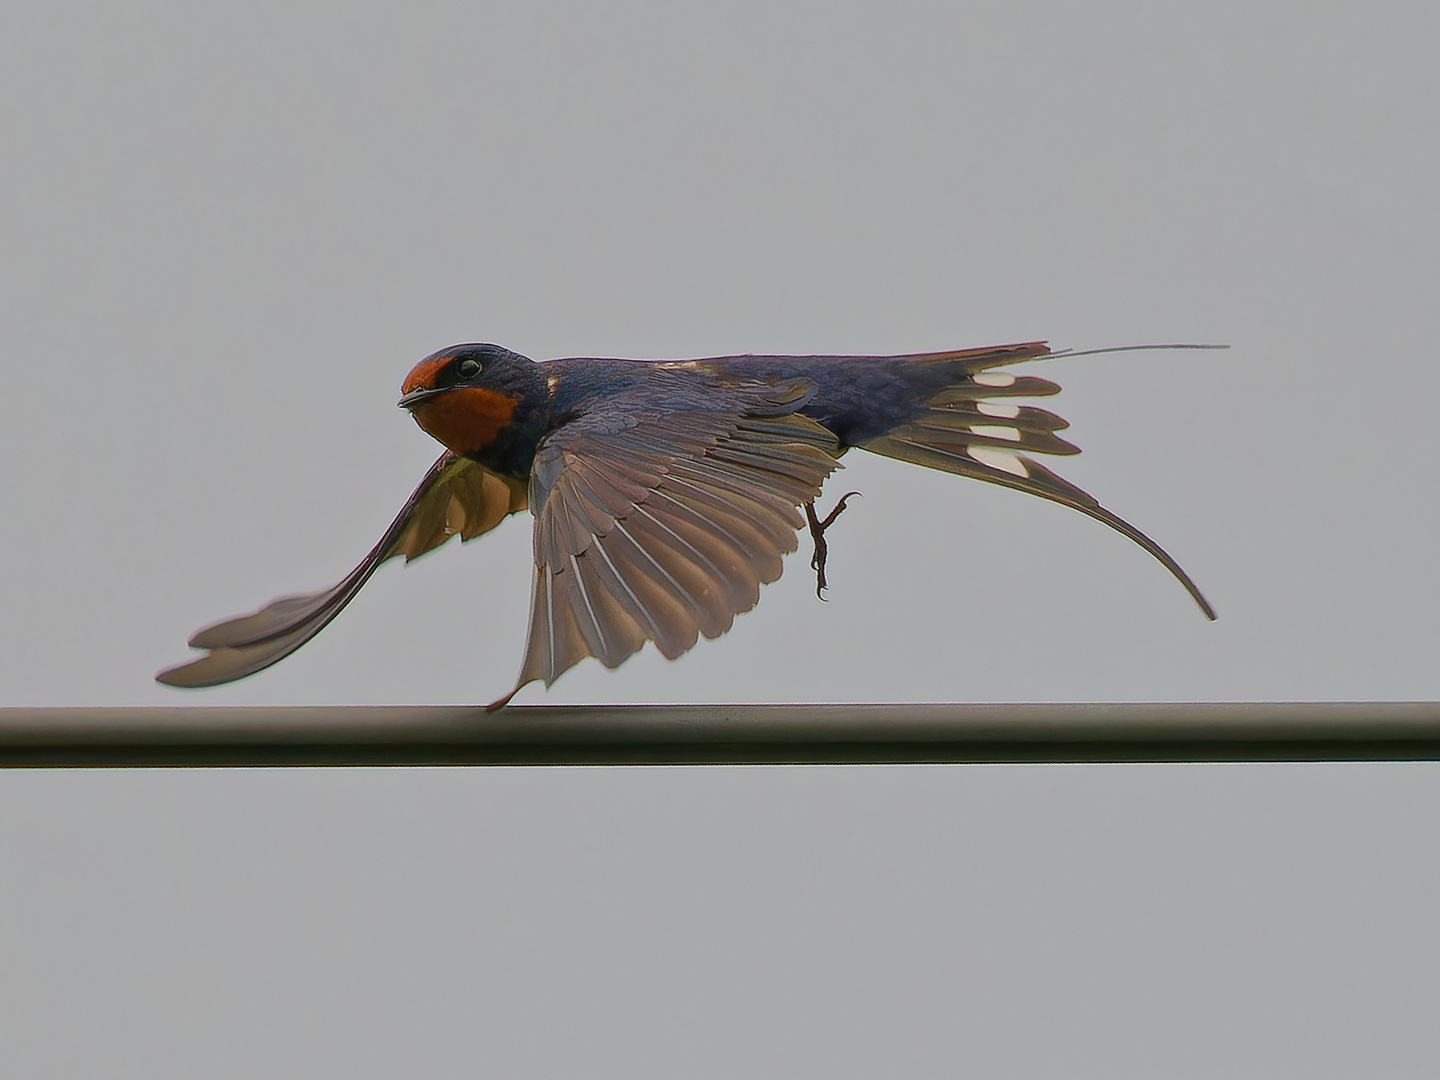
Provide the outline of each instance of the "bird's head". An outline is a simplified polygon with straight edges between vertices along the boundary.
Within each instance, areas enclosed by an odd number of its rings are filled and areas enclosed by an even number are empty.
[[[491,445],[516,418],[516,413],[542,386],[533,361],[494,344],[468,344],[450,347],[423,359],[406,375],[398,404],[411,412],[419,426],[458,455],[475,455]]]

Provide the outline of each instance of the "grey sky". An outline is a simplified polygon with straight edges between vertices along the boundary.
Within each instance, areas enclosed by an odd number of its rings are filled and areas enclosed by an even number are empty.
[[[0,692],[10,705],[486,701],[510,688],[525,638],[529,520],[377,577],[338,622],[276,669],[224,690],[186,696],[150,683],[199,624],[338,578],[376,538],[439,449],[393,405],[402,375],[419,356],[456,341],[492,340],[529,355],[691,356],[744,351],[903,351],[1049,338],[1058,348],[1184,340],[1230,342],[1228,353],[1127,354],[1047,363],[1082,455],[1057,468],[1170,549],[1220,609],[1213,626],[1144,554],[1096,523],[1038,500],[855,453],[831,489],[863,492],[832,535],[831,603],[817,604],[801,558],[729,635],[669,665],[649,649],[613,674],[590,662],[520,701],[1435,699],[1440,692],[1433,402],[1439,397],[1436,29],[1431,5],[1247,3],[190,5],[35,4],[0,14],[0,505]],[[0,1041],[30,1075],[859,1075],[1433,1075],[1436,771],[1402,767],[954,769],[6,775],[0,790]]]

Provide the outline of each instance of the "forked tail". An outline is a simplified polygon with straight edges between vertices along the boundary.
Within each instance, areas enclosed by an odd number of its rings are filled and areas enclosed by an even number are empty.
[[[916,362],[952,365],[954,381],[929,399],[927,412],[883,435],[860,443],[861,447],[877,454],[1019,490],[1073,508],[1125,535],[1155,558],[1185,587],[1207,618],[1214,620],[1217,614],[1190,577],[1169,553],[1144,533],[1100,504],[1096,499],[1028,456],[1033,453],[1064,455],[1079,453],[1079,448],[1054,434],[1069,426],[1059,415],[1032,405],[1019,404],[1011,399],[1055,395],[1061,387],[1046,379],[996,369],[1027,360],[1139,349],[1225,348],[1193,345],[1136,346],[1078,352],[1051,352],[1044,342],[982,350],[915,356]]]

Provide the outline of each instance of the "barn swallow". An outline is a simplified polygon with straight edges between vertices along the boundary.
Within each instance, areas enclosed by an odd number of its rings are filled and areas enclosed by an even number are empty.
[[[1069,425],[1054,413],[1019,400],[1057,394],[1055,382],[1006,369],[1023,361],[1070,355],[1039,342],[957,351],[887,356],[733,356],[677,361],[576,358],[538,363],[495,344],[466,344],[445,349],[420,361],[405,378],[399,403],[445,449],[373,550],[333,589],[277,599],[257,612],[205,627],[188,641],[207,655],[157,674],[158,681],[180,687],[210,686],[255,673],[298,649],[339,613],[383,562],[399,555],[409,561],[458,535],[467,542],[527,507],[534,516],[534,572],[528,640],[518,682],[497,708],[532,680],[549,684],[586,656],[614,668],[651,641],[670,660],[688,651],[700,637],[717,638],[758,601],[760,585],[776,580],[808,517],[823,587],[824,532],[844,503],[822,523],[812,504],[845,451],[856,448],[1029,493],[1078,510],[1130,538],[1171,572],[1211,620],[1216,614],[1184,569],[1154,541],[1029,455],[1080,452],[1056,433]]]

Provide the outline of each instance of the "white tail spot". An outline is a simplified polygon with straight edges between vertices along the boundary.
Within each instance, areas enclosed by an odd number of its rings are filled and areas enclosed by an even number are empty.
[[[1012,451],[986,446],[969,446],[966,452],[972,459],[984,465],[1027,479],[1030,475],[1025,465]]]
[[[1020,412],[1020,407],[1014,404],[979,401],[976,404],[978,411],[987,416],[1012,419],[1018,416]]]
[[[1000,425],[971,425],[970,430],[975,434],[988,437],[1003,439],[1008,441],[1017,442],[1021,440],[1021,434],[1017,428]]]
[[[1007,387],[1015,383],[1015,376],[1004,372],[983,371],[974,374],[972,378],[975,383],[982,386]]]

